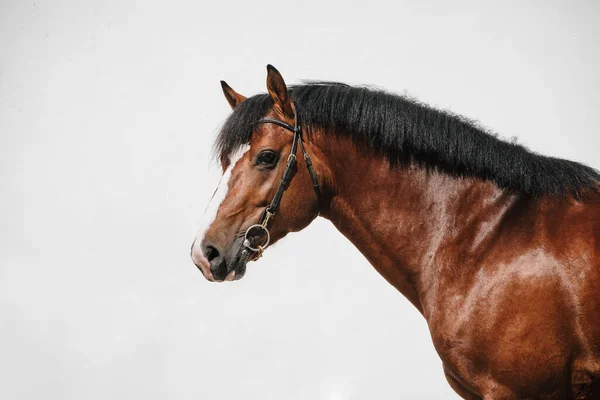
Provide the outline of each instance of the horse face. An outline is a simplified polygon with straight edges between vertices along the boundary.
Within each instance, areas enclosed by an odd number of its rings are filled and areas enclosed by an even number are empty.
[[[247,228],[258,223],[263,213],[272,200],[283,174],[291,148],[293,134],[280,126],[263,124],[255,127],[249,143],[245,144],[232,154],[221,159],[223,174],[205,218],[205,228],[200,230],[192,245],[191,254],[193,261],[209,281],[226,281],[239,279],[244,275],[247,261],[258,259],[258,253],[250,251],[243,245]],[[304,160],[299,156],[294,178],[284,194],[278,212],[268,224],[271,245],[290,232],[301,230],[313,220],[317,206],[310,177],[305,167]],[[267,78],[269,92],[273,98],[274,106],[267,116],[293,124],[293,108],[290,103],[287,112],[281,104],[281,100],[289,102],[287,90],[279,73],[274,68],[268,72],[272,79],[277,79],[272,74],[278,75],[278,86],[285,89],[285,94],[277,93],[273,94]],[[246,99],[223,82],[223,91],[233,109]],[[251,230],[250,239],[258,243],[265,243],[263,230]]]

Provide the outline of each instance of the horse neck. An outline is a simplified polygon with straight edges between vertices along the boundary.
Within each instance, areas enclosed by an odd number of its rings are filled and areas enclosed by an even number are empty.
[[[331,221],[362,253],[384,278],[399,290],[423,313],[428,312],[424,308],[435,294],[436,280],[461,279],[454,268],[441,270],[436,260],[440,250],[452,245],[457,253],[474,251],[486,241],[486,237],[503,214],[515,200],[515,195],[505,193],[492,184],[473,179],[456,179],[445,174],[430,172],[415,166],[390,167],[388,160],[368,149],[359,149],[351,140],[328,134],[321,135],[317,134],[315,140],[322,177],[324,181],[326,202],[320,214]]]

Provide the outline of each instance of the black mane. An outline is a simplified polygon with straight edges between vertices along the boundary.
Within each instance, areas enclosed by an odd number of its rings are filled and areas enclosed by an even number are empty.
[[[354,87],[339,83],[317,82],[290,87],[290,96],[295,103],[305,132],[309,136],[312,129],[322,128],[340,135],[348,136],[359,146],[368,146],[389,159],[391,166],[415,163],[429,170],[440,171],[456,177],[473,177],[495,182],[499,187],[534,196],[546,195],[583,197],[590,192],[597,192],[600,184],[600,174],[594,169],[576,162],[539,155],[528,150],[524,146],[503,141],[473,121],[446,111],[440,111],[409,98],[362,87]],[[274,105],[268,94],[260,94],[249,98],[238,106],[226,121],[216,143],[216,150],[221,159],[249,141],[257,120],[263,117]]]

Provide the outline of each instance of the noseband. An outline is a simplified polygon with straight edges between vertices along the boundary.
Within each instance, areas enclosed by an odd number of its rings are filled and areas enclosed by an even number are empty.
[[[260,257],[270,242],[270,234],[267,226],[269,221],[278,211],[283,194],[289,186],[294,176],[294,169],[297,164],[296,153],[299,144],[311,178],[317,199],[317,212],[315,217],[319,215],[320,197],[320,191],[316,174],[309,156],[304,147],[300,122],[298,116],[297,108],[295,108],[295,121],[294,126],[280,120],[269,118],[260,119],[257,124],[271,123],[280,126],[290,131],[294,134],[291,149],[283,175],[273,199],[264,212],[259,223],[251,226],[246,231],[243,246],[252,251],[258,253]],[[255,230],[264,231],[266,235],[266,240],[264,244],[253,246],[249,237],[250,233]]]

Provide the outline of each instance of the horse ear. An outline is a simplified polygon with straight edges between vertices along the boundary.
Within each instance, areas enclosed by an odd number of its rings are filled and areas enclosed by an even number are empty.
[[[285,117],[292,118],[294,117],[294,113],[288,91],[287,87],[280,73],[276,68],[269,64],[267,67],[267,89],[274,103],[275,110]]]
[[[222,89],[225,96],[232,109],[234,109],[241,103],[245,100],[246,100],[246,97],[238,93],[229,86],[226,82],[222,80],[221,83]]]

